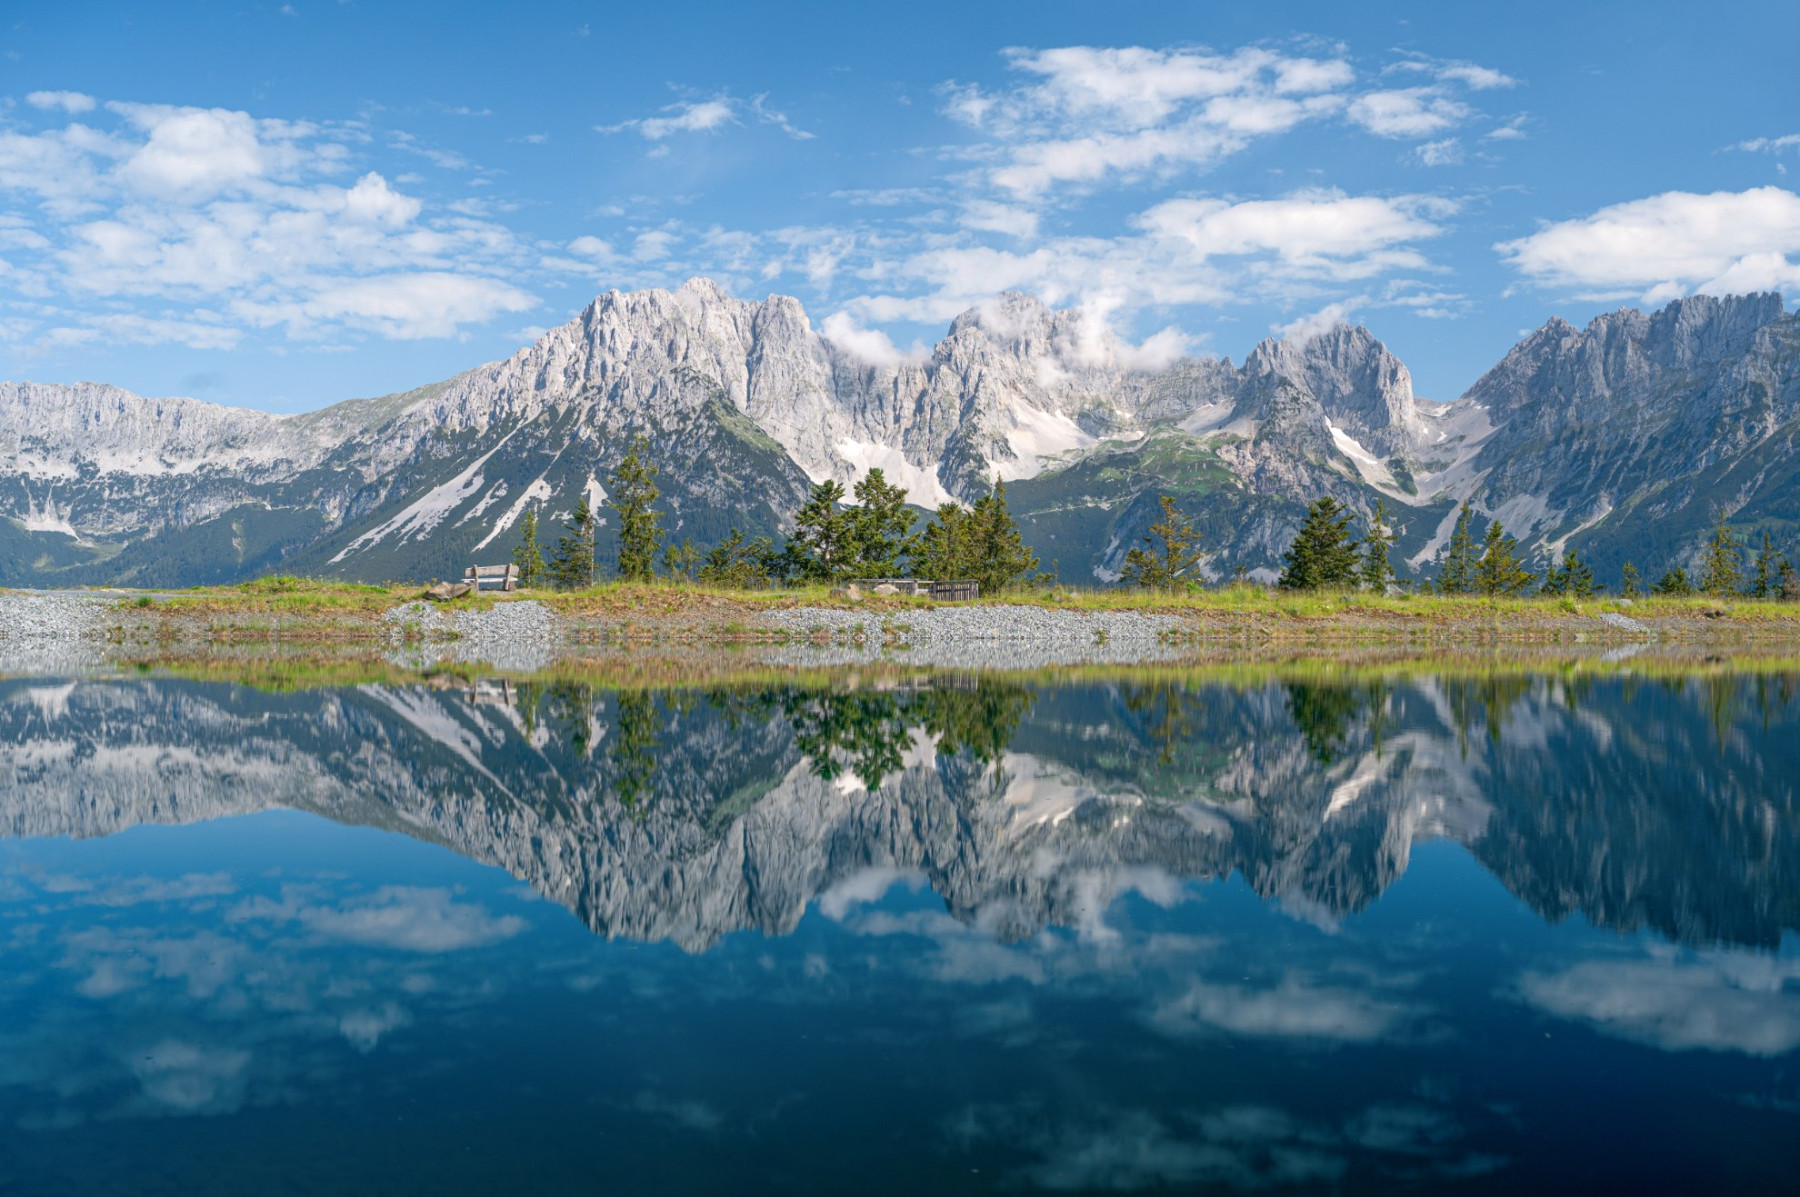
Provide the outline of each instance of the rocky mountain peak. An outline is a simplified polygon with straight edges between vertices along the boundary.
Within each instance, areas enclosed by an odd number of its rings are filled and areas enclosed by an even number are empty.
[[[1273,374],[1311,395],[1329,424],[1381,457],[1410,456],[1420,445],[1424,430],[1407,368],[1366,328],[1340,322],[1304,337],[1270,338],[1260,343],[1248,358],[1244,369],[1247,378]]]

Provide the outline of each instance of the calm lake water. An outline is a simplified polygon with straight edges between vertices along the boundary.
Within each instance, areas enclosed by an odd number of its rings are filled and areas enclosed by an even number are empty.
[[[1718,675],[1665,679],[1546,675],[1322,684],[1095,683],[1050,687],[944,678],[881,689],[616,692],[576,685],[372,686],[282,694],[185,681],[0,683],[0,1193],[991,1192],[1150,1189],[1792,1192],[1800,1151],[1800,678]]]

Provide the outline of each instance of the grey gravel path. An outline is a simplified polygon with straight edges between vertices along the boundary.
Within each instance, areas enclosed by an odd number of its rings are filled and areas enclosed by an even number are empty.
[[[60,592],[0,591],[0,674],[60,675],[90,672],[104,665],[105,613],[116,597]]]
[[[556,658],[563,644],[556,618],[540,602],[521,600],[497,603],[489,611],[445,610],[429,602],[411,602],[385,612],[382,619],[389,629],[389,660],[402,667],[420,669],[444,663],[483,664],[508,672],[531,672],[547,668]]]
[[[802,665],[856,664],[889,661],[955,668],[1026,668],[1071,664],[1126,664],[1175,659],[1182,653],[1167,637],[1182,625],[1174,616],[1124,611],[1077,611],[998,605],[907,610],[885,613],[807,607],[764,614],[764,623],[808,637],[808,642],[786,644],[766,654],[775,663]]]

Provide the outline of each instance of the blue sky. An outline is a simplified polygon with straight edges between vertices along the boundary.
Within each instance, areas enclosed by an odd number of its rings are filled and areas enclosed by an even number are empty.
[[[955,313],[1008,286],[1089,311],[1158,362],[1180,352],[1243,355],[1270,332],[1340,316],[1367,324],[1412,366],[1420,394],[1450,399],[1552,313],[1573,319],[1698,291],[1800,288],[1800,87],[1793,71],[1800,5],[1784,4],[1368,4],[1029,3],[392,5],[368,0],[166,5],[32,1],[0,8],[0,378],[108,383],[284,411],[415,386],[507,354],[603,292],[711,276],[740,297],[793,293],[834,340],[874,359],[928,347]]]

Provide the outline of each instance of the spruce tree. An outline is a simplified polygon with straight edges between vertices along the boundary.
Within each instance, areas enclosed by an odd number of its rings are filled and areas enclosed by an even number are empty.
[[[1199,534],[1189,519],[1181,514],[1171,496],[1164,495],[1159,498],[1162,520],[1151,525],[1143,539],[1144,547],[1133,547],[1125,556],[1122,577],[1124,581],[1145,588],[1167,589],[1189,575],[1199,565],[1204,555],[1198,547]]]
[[[899,574],[901,557],[912,549],[910,532],[916,516],[907,506],[907,493],[903,487],[886,483],[883,469],[873,468],[853,489],[855,505],[846,515],[855,545],[855,574],[864,577],[890,577]]]
[[[1800,601],[1800,576],[1787,558],[1783,556],[1779,563],[1777,574],[1777,597],[1788,602]]]
[[[1518,556],[1516,540],[1505,535],[1502,525],[1496,520],[1490,524],[1484,538],[1482,554],[1475,568],[1475,588],[1485,596],[1492,597],[1503,594],[1520,594],[1530,589],[1537,579],[1532,572],[1524,568]]]
[[[1566,552],[1562,564],[1547,571],[1542,586],[1542,592],[1548,595],[1562,595],[1575,598],[1591,598],[1598,590],[1591,567],[1581,560],[1577,550],[1571,549]]]
[[[1626,561],[1623,566],[1621,572],[1621,596],[1629,598],[1636,598],[1642,594],[1642,582],[1639,572],[1631,561]]]
[[[842,508],[845,490],[836,480],[828,479],[814,486],[807,501],[796,515],[796,533],[789,543],[800,572],[807,577],[820,580],[831,580],[851,576],[857,562],[857,547],[854,522]]]
[[[1389,554],[1395,538],[1385,500],[1378,498],[1371,518],[1369,531],[1364,541],[1361,580],[1363,587],[1377,594],[1386,594],[1389,585],[1396,579]]]
[[[558,589],[578,589],[593,585],[594,576],[594,519],[585,491],[578,501],[574,512],[564,525],[565,532],[557,541],[549,567],[550,578]]]
[[[660,516],[651,506],[661,494],[654,481],[659,469],[647,461],[648,443],[641,435],[633,438],[626,453],[613,473],[609,503],[618,514],[618,576],[626,581],[646,582],[653,578],[656,552],[661,539],[658,523]]]
[[[1019,579],[1034,572],[1038,567],[1040,559],[1024,544],[1022,535],[1010,514],[1003,481],[996,474],[992,491],[976,502],[970,514],[973,565],[972,574],[984,595],[998,594]]]
[[[1765,529],[1762,533],[1761,543],[1754,561],[1754,571],[1747,592],[1757,598],[1769,598],[1776,594],[1779,584],[1777,577],[1780,555],[1776,553],[1772,535]]]
[[[969,512],[954,503],[946,503],[939,506],[934,517],[917,537],[911,560],[912,575],[919,578],[946,580],[969,578],[974,574],[974,546],[972,542],[972,524]]]
[[[538,521],[536,508],[527,508],[521,521],[520,540],[513,550],[512,560],[518,571],[518,582],[521,587],[535,587],[545,579],[546,567],[538,541]]]
[[[1660,595],[1680,597],[1691,595],[1694,591],[1684,568],[1678,565],[1668,570],[1653,586],[1653,592]]]
[[[1740,586],[1742,573],[1739,543],[1721,519],[1716,525],[1713,537],[1707,545],[1697,589],[1710,596],[1721,598],[1736,592]]]
[[[1438,583],[1438,590],[1444,594],[1470,594],[1476,589],[1474,573],[1477,556],[1472,530],[1472,508],[1465,500],[1456,520]]]
[[[1284,558],[1285,568],[1277,583],[1280,588],[1301,590],[1336,589],[1354,589],[1359,581],[1357,542],[1349,530],[1353,515],[1334,499],[1327,495],[1311,504],[1306,519]]]

